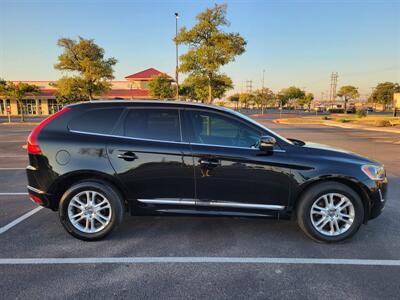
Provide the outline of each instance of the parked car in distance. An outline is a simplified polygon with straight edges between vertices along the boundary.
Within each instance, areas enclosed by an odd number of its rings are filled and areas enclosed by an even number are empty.
[[[32,200],[59,213],[60,221],[69,234],[83,240],[96,240],[105,237],[122,222],[125,212],[135,215],[218,215],[225,216],[294,218],[305,233],[315,240],[325,242],[337,242],[353,236],[362,224],[378,216],[384,207],[387,183],[384,167],[379,163],[356,154],[326,146],[283,137],[242,114],[220,107],[186,102],[164,101],[115,101],[95,101],[70,105],[46,119],[33,129],[28,139],[29,164],[27,168],[28,190]]]

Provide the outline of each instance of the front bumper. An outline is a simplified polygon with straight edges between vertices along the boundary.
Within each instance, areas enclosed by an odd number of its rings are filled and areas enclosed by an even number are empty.
[[[385,180],[377,181],[368,180],[363,183],[368,187],[368,193],[370,204],[369,214],[368,219],[370,220],[375,218],[379,216],[382,212],[385,207],[386,202],[387,188],[388,183],[387,178],[383,179]]]

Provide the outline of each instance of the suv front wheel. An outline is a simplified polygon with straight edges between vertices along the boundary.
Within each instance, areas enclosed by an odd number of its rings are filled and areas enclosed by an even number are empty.
[[[316,185],[307,190],[300,198],[297,210],[297,217],[299,225],[304,232],[313,239],[320,242],[336,242],[344,240],[354,235],[358,230],[361,225],[364,218],[364,209],[363,204],[358,194],[351,188],[343,184],[335,182],[325,182]]]
[[[85,241],[98,240],[106,236],[122,222],[124,209],[122,199],[119,193],[112,186],[105,182],[87,181],[83,181],[74,185],[65,192],[60,202],[59,214],[60,220],[65,229],[73,236]]]

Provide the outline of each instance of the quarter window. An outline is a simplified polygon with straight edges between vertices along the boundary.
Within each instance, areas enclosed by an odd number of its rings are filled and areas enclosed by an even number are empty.
[[[254,146],[258,142],[261,132],[241,122],[229,117],[226,117],[220,114],[200,111],[191,111],[189,121],[191,123],[193,131],[191,142],[195,143],[227,146],[250,147]]]
[[[127,115],[124,124],[124,135],[129,137],[138,138],[167,141],[181,141],[180,126],[179,114],[178,110],[172,109],[130,109]]]
[[[69,124],[69,129],[79,131],[92,133],[109,134],[111,133],[118,119],[122,112],[123,108],[110,108],[108,109],[94,109],[81,114],[73,119]]]

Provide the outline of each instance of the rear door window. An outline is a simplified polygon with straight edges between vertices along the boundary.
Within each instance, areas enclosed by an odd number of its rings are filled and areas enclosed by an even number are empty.
[[[113,129],[119,118],[124,108],[108,108],[106,109],[94,109],[83,113],[79,115],[71,120],[68,126],[70,130],[90,133],[107,134],[111,134]]]
[[[181,140],[180,122],[179,111],[176,109],[160,109],[136,108],[129,110],[124,121],[123,128],[124,135],[128,137],[145,139],[165,141],[180,142]]]

